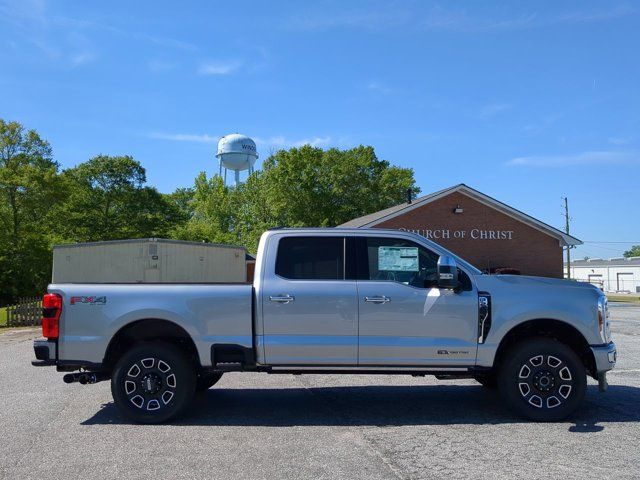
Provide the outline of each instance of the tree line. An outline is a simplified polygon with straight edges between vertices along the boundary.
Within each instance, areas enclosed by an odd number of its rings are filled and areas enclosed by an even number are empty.
[[[277,226],[302,227],[308,226],[329,227],[404,202],[409,189],[414,196],[419,192],[411,169],[394,166],[385,160],[378,159],[372,146],[361,146],[344,150],[334,148],[325,150],[307,145],[278,151],[265,160],[262,169],[251,174],[246,182],[234,187],[225,186],[220,175],[209,176],[204,172],[199,173],[191,186],[177,188],[173,193],[165,194],[147,184],[145,168],[131,156],[98,155],[74,167],[63,169],[54,158],[51,145],[34,130],[27,130],[19,122],[0,120],[0,306],[13,302],[18,297],[42,294],[51,278],[53,244],[153,237],[242,245],[254,253],[262,231]]]

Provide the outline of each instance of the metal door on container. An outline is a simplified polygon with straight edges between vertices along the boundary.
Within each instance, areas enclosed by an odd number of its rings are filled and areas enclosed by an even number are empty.
[[[362,237],[357,240],[358,258],[359,351],[359,365],[452,366],[466,366],[475,364],[477,345],[478,296],[474,285],[465,273],[461,272],[463,288],[458,291],[437,288],[435,283],[438,254],[412,241],[388,237]]]
[[[287,236],[278,239],[274,274],[265,281],[261,296],[264,334],[263,338],[266,363],[273,365],[357,365],[358,331],[356,279],[347,280],[345,254],[347,240],[339,236]]]

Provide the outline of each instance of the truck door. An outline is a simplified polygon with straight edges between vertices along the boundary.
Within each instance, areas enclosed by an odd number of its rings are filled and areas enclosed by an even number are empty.
[[[346,273],[348,267],[345,256],[348,241],[342,236],[304,236],[288,235],[274,238],[278,242],[276,250],[269,248],[270,252],[276,251],[274,272],[265,279],[261,297],[262,305],[265,360],[269,365],[357,365],[358,331],[358,304],[355,277]]]
[[[469,366],[475,364],[478,329],[478,297],[477,292],[468,275],[461,271],[464,288],[457,292],[437,288],[435,283],[438,254],[412,241],[390,237],[361,237],[357,239],[358,263],[359,345],[359,365]]]

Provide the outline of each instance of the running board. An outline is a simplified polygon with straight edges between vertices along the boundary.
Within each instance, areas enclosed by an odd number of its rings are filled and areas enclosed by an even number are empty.
[[[335,374],[339,373],[344,374],[399,374],[422,375],[462,375],[469,374],[470,370],[468,367],[408,367],[400,366],[396,367],[382,366],[364,366],[360,367],[354,366],[298,366],[294,365],[286,366],[282,366],[258,367],[271,373],[308,374]]]

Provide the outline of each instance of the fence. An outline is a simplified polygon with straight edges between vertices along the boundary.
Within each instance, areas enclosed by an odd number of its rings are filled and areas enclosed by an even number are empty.
[[[28,297],[26,298],[20,298],[17,304],[13,305],[7,307],[7,326],[13,327],[22,326],[36,326],[40,325],[42,313],[42,297]]]

